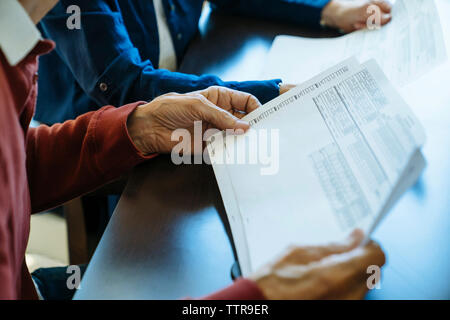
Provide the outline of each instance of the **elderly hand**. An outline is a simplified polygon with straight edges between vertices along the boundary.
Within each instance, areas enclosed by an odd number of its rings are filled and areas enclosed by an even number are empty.
[[[375,13],[369,7],[373,5],[377,6],[381,15],[380,16],[380,26],[387,24],[391,19],[391,6],[389,2],[384,0],[333,0],[324,7],[322,14],[322,22],[327,26],[338,29],[346,33],[366,28],[368,19]]]
[[[371,274],[367,274],[367,267],[371,265],[383,266],[386,258],[377,243],[371,242],[364,246],[360,246],[364,237],[362,231],[354,231],[346,241],[326,246],[297,247],[290,249],[288,253],[272,264],[268,265],[249,277],[258,285],[268,299],[362,299],[368,290],[366,281]]]
[[[130,136],[136,146],[143,154],[158,153],[169,153],[179,141],[171,141],[172,132],[177,129],[186,129],[193,133],[194,121],[202,121],[202,135],[208,128],[216,128],[221,130],[234,129],[238,134],[246,131],[249,127],[248,123],[239,119],[260,106],[259,101],[252,95],[244,92],[233,90],[223,87],[214,86],[207,89],[185,94],[170,93],[160,96],[149,103],[138,107],[129,117],[127,125]]]

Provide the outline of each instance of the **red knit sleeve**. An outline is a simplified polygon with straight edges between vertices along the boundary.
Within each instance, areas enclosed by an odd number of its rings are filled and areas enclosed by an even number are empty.
[[[266,299],[262,292],[256,284],[252,281],[244,278],[240,278],[231,285],[223,289],[209,295],[201,298],[201,299],[206,300],[264,300]]]
[[[27,171],[31,196],[32,212],[38,212],[56,206],[76,197],[93,190],[123,174],[137,164],[154,156],[144,156],[136,149],[129,136],[127,128],[127,119],[129,115],[140,103],[135,103],[118,108],[107,106],[93,112],[87,113],[75,119],[51,126],[42,125],[36,128],[30,128],[27,137]]]

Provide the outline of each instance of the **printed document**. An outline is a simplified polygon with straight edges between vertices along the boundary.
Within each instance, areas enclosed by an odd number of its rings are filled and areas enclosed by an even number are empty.
[[[244,118],[252,127],[243,135],[226,135],[222,132],[211,137],[207,144],[208,150],[230,224],[242,274],[247,275],[269,261],[291,244],[311,244],[339,240],[356,228],[361,228],[368,235],[403,192],[415,182],[425,165],[420,149],[425,140],[424,130],[410,109],[388,80],[374,59],[362,64],[353,58],[344,61],[262,106]]]
[[[363,30],[355,32],[336,38],[317,39],[289,36],[279,36],[275,39],[268,57],[267,69],[263,73],[263,78],[282,78],[285,83],[300,83],[323,71],[341,61],[355,55],[361,62],[374,58],[392,83],[400,88],[416,79],[430,70],[446,61],[447,57],[443,33],[437,8],[434,0],[397,0],[393,7],[393,18],[390,23],[377,30]]]

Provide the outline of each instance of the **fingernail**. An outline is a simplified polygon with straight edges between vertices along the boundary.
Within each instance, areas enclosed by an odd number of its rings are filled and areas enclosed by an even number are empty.
[[[351,238],[356,239],[363,239],[364,237],[364,232],[360,229],[355,229],[350,235]]]
[[[241,120],[236,120],[235,127],[235,129],[240,129],[244,130],[244,132],[249,129],[250,126],[248,122]]]

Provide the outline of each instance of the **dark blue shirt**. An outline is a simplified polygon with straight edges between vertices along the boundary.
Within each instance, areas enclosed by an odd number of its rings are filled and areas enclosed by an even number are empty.
[[[54,40],[57,46],[55,51],[40,58],[39,92],[35,119],[48,124],[65,121],[108,104],[118,106],[141,100],[148,101],[162,94],[169,92],[183,93],[203,89],[212,85],[220,85],[252,93],[263,103],[275,98],[279,91],[278,84],[281,80],[232,82],[225,82],[213,75],[198,76],[158,69],[159,53],[159,38],[153,3],[149,0],[77,0],[76,4],[81,8],[81,29],[70,30],[66,25],[67,19],[71,14],[66,13],[67,7],[73,4],[74,0],[62,0],[41,22],[39,27],[44,37]],[[322,9],[330,0],[211,0],[214,9],[233,13],[250,15],[265,18],[282,19],[283,21],[318,26]],[[203,4],[203,0],[162,0],[178,61],[180,61],[189,43],[197,32]]]

